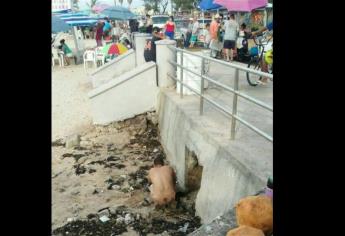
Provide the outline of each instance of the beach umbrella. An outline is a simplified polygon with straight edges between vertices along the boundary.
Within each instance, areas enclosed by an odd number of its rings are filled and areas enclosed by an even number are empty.
[[[202,0],[199,4],[200,9],[203,10],[211,10],[221,8],[222,6],[218,4],[213,3],[213,0]]]
[[[109,8],[107,8],[105,9],[100,12],[101,13],[112,19],[119,20],[124,20],[135,19],[136,17],[137,16],[128,9],[123,7],[117,6],[113,6]]]
[[[230,11],[245,12],[250,12],[255,9],[263,7],[267,5],[267,0],[214,0],[213,3],[218,4],[225,7]]]
[[[117,43],[113,44],[108,44],[103,47],[102,52],[103,53],[107,55],[113,55],[117,54],[115,55],[120,55],[124,53],[128,50],[127,47],[120,43]]]
[[[55,32],[63,32],[67,31],[72,27],[65,22],[65,21],[58,17],[53,15],[52,18],[52,30],[50,31]]]

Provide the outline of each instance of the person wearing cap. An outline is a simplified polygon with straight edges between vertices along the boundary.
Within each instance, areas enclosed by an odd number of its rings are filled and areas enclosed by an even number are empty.
[[[199,29],[199,22],[198,22],[196,17],[195,16],[193,20],[192,35],[190,41],[191,41],[190,48],[193,48],[195,43],[196,43],[198,35]]]
[[[189,22],[187,31],[185,40],[184,45],[185,48],[188,48],[190,44],[190,39],[192,34],[193,24],[193,18],[189,18]]]

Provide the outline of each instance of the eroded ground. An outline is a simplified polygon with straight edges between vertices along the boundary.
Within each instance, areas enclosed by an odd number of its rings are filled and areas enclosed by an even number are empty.
[[[194,217],[194,203],[196,192],[180,195],[179,201],[164,209],[155,210],[153,205],[148,202],[149,195],[148,184],[146,177],[156,155],[164,155],[163,149],[160,144],[157,126],[150,121],[155,119],[153,112],[125,121],[111,124],[107,126],[96,126],[81,135],[80,146],[67,150],[64,145],[65,140],[54,140],[52,151],[52,219],[53,235],[154,235],[158,234],[167,235],[185,235],[193,231],[201,225],[198,217]]]

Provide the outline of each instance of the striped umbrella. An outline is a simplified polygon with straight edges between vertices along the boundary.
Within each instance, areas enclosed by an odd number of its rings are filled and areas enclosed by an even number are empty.
[[[120,55],[128,51],[127,47],[120,43],[117,43],[113,44],[108,44],[103,47],[102,52],[103,53],[107,55]]]
[[[117,6],[113,6],[105,9],[101,11],[102,14],[107,16],[112,19],[119,20],[127,20],[136,18],[136,15],[129,10],[129,9],[122,7]]]
[[[110,5],[106,4],[99,4],[94,6],[93,5],[92,9],[94,12],[99,13],[107,8],[111,7]]]
[[[69,25],[61,19],[58,17],[53,15],[52,18],[52,27],[51,31],[54,32],[63,32],[67,31],[72,27]]]

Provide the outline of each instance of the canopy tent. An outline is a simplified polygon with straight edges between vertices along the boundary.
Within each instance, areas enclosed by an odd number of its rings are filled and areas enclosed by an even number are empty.
[[[138,17],[128,9],[123,7],[117,6],[113,6],[100,11],[101,14],[106,16],[112,19],[119,20],[124,20],[135,19]]]
[[[71,27],[70,25],[69,25],[64,21],[60,18],[56,16],[53,15],[52,18],[52,29],[51,31],[55,33],[68,31]]]
[[[213,2],[216,4],[218,4],[225,7],[230,11],[245,12],[251,12],[252,10],[266,6],[268,1],[266,0],[240,0],[242,1],[234,0],[214,0]]]
[[[202,0],[199,4],[199,8],[204,11],[207,10],[213,10],[221,8],[222,6],[218,4],[213,3],[213,0]]]

